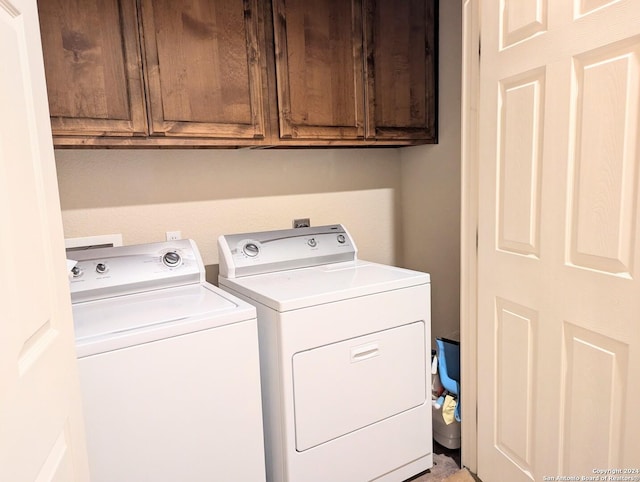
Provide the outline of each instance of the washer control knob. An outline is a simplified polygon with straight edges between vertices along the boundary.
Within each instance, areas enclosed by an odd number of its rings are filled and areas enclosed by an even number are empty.
[[[98,263],[96,266],[96,272],[99,274],[104,274],[108,269],[106,264],[102,263]]]
[[[77,278],[81,276],[83,273],[81,269],[77,266],[74,266],[71,270],[71,271],[73,278]]]
[[[176,252],[172,251],[165,253],[162,258],[163,263],[167,266],[170,267],[175,267],[179,266],[182,260],[180,255]]]
[[[346,240],[344,235],[343,234],[339,234],[337,237],[337,239],[338,243],[343,244],[344,244]]]
[[[316,238],[312,238],[307,241],[307,243],[308,245],[313,248],[317,246],[317,241],[314,239]]]
[[[243,247],[243,250],[244,254],[250,257],[256,257],[259,253],[259,248],[255,243],[249,242],[250,243],[246,243]]]

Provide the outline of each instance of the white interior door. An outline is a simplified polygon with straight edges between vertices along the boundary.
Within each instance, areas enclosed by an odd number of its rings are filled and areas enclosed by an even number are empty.
[[[489,0],[482,2],[480,62],[478,260],[478,474],[484,482],[542,480],[546,476],[593,476],[598,469],[640,469],[640,310],[639,134],[640,94],[640,3],[636,0]]]
[[[0,252],[3,256],[0,277],[0,480],[8,482],[89,481],[73,337],[73,328],[64,255],[64,245],[47,102],[38,20],[35,0],[0,0],[0,48],[2,59],[0,71]]]

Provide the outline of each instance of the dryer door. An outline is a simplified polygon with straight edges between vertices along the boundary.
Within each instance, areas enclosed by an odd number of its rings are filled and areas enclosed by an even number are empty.
[[[293,356],[293,375],[296,436],[296,450],[303,451],[425,403],[427,391],[425,324],[421,321],[297,353]]]

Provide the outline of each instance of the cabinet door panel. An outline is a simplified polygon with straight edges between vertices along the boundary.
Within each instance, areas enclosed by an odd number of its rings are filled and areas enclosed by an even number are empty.
[[[436,45],[435,0],[410,0],[399,2],[395,0],[365,0],[366,9],[365,20],[367,63],[367,99],[368,105],[367,138],[386,139],[415,139],[436,141]]]
[[[364,137],[364,110],[362,32],[362,5],[360,0],[313,0],[273,0],[276,59],[276,69],[281,138],[316,139],[355,139]]]
[[[262,24],[256,0],[142,0],[142,12],[151,118],[151,134],[171,136],[194,136],[228,138],[263,138],[265,131],[263,100],[263,64],[265,44]]]
[[[137,29],[137,17],[135,0],[39,0],[38,5],[52,129],[54,135],[96,135],[123,136],[144,135],[146,131],[146,117],[144,104],[141,61]]]

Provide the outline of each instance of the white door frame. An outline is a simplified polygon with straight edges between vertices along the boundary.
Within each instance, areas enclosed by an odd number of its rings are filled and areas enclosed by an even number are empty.
[[[477,345],[477,236],[478,214],[478,151],[479,147],[478,128],[480,37],[480,0],[463,0],[462,82],[461,126],[462,130],[461,161],[461,287],[460,299],[461,323],[461,342],[465,348],[461,351],[462,407],[464,421],[461,425],[462,464],[477,474],[477,355],[479,347]]]

